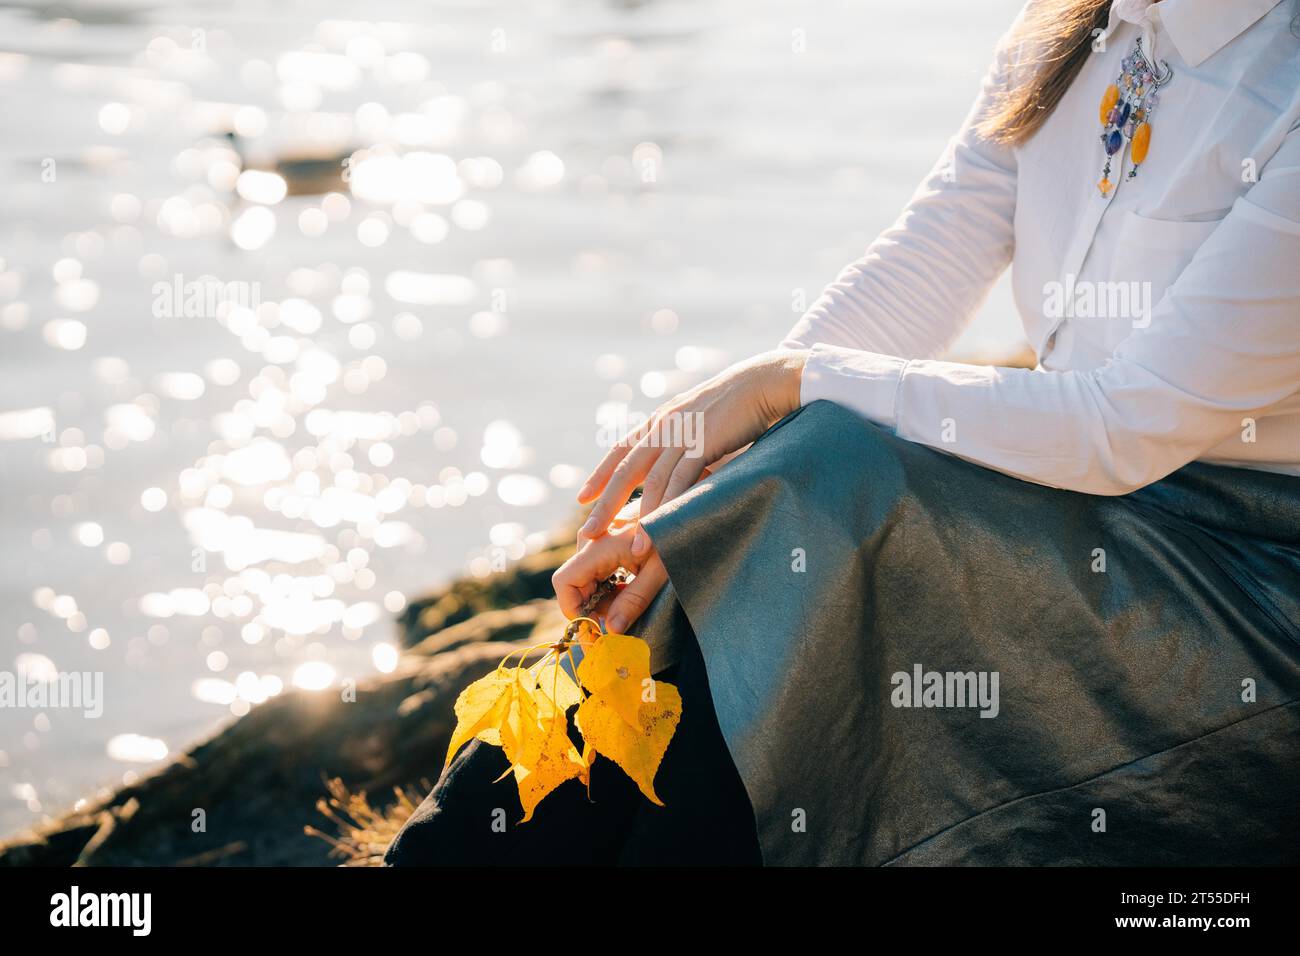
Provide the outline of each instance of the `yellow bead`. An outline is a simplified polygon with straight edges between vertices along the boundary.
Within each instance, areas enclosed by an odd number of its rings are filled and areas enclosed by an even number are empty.
[[[1103,178],[1098,184],[1098,188],[1103,196],[1107,195],[1112,187],[1112,185],[1108,178]]]
[[[1141,164],[1145,159],[1149,148],[1151,131],[1150,124],[1143,122],[1134,132],[1131,143],[1130,156],[1134,166]]]
[[[1113,84],[1106,89],[1101,102],[1099,114],[1101,123],[1104,126],[1108,125],[1108,117],[1110,112],[1119,100],[1119,88]]]

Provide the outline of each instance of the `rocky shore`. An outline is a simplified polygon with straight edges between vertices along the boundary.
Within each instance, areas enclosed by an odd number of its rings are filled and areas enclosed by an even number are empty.
[[[405,815],[441,769],[454,721],[453,703],[462,688],[491,669],[510,648],[553,638],[564,626],[550,589],[550,576],[571,551],[571,545],[557,544],[486,580],[464,579],[409,605],[397,623],[406,647],[396,671],[360,682],[353,701],[336,691],[289,691],[264,703],[140,781],[0,845],[0,866],[143,865],[272,865],[317,866],[373,862],[378,848],[366,838],[382,841],[386,824]]]

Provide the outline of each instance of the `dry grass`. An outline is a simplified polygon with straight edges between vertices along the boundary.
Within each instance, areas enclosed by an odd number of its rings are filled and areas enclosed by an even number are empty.
[[[395,802],[384,809],[373,807],[364,792],[353,792],[338,778],[327,781],[328,798],[318,800],[316,809],[337,827],[337,837],[310,826],[303,828],[307,834],[321,838],[331,845],[330,857],[341,858],[340,866],[369,867],[382,866],[384,852],[401,827],[410,817],[429,789],[427,784],[421,783],[422,791],[411,788],[394,788]]]

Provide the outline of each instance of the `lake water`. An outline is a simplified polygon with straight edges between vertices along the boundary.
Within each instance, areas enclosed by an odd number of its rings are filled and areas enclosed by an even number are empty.
[[[144,771],[286,687],[323,688],[394,666],[394,613],[409,598],[456,575],[493,573],[574,513],[575,485],[600,455],[598,422],[642,410],[731,361],[775,344],[819,288],[891,221],[965,113],[992,48],[1019,3],[741,2],[281,2],[179,3],[138,0],[17,1],[0,9],[0,76],[5,134],[0,143],[0,671],[36,682],[62,672],[103,674],[102,716],[67,707],[0,707],[0,836]],[[959,348],[992,355],[1020,341],[1004,285]]]

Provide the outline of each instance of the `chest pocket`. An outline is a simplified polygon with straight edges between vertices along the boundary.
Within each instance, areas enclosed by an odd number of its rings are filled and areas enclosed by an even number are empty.
[[[1146,284],[1143,290],[1144,298],[1149,292],[1149,303],[1154,306],[1189,264],[1199,248],[1218,226],[1221,220],[1201,221],[1179,221],[1152,219],[1128,211],[1121,225],[1111,269],[1111,279],[1124,282]]]

